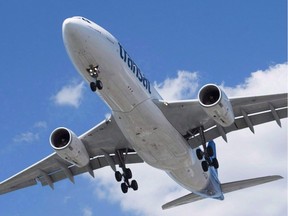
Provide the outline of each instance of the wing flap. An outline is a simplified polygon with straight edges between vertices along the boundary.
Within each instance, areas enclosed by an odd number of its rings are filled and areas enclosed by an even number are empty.
[[[223,127],[219,128],[221,126],[216,126],[216,125],[206,130],[205,131],[205,136],[206,140],[212,140],[224,134],[220,134],[224,132],[226,134],[230,132],[242,129],[249,127],[249,123],[247,122],[243,116],[235,119],[235,122],[231,126],[224,128]],[[268,122],[275,121],[275,119],[272,112],[268,110],[268,112],[259,113],[252,115],[248,116],[249,120],[253,126],[261,124]],[[197,134],[187,141],[190,144],[192,148],[196,148],[200,146],[201,144],[201,138],[200,140],[199,134]],[[287,116],[287,108],[282,108],[284,109],[279,109],[275,111],[280,119],[288,117]]]
[[[91,159],[89,165],[92,170],[101,169],[99,168],[105,167],[110,165],[102,154],[101,156]],[[130,153],[126,155],[125,162],[126,164],[141,163],[144,161],[134,152],[135,153]],[[67,176],[62,168],[56,172],[49,174],[53,182],[56,182],[67,178]],[[69,169],[73,176],[74,176],[87,172],[89,172],[88,167],[84,167],[80,168],[76,166],[69,166],[71,167],[66,167]],[[40,183],[41,181],[42,186],[45,186],[49,184],[43,176],[42,175],[39,179]],[[114,155],[110,155],[110,156],[117,166],[119,162],[118,158]]]
[[[40,182],[42,186],[50,185],[52,187],[53,183],[70,177],[64,172],[67,168],[73,177],[74,176],[90,171],[88,167],[84,167],[80,168],[76,166],[70,164],[61,159],[58,155],[54,153],[41,161],[35,164],[19,173],[4,181],[0,183],[0,194],[4,194],[12,191],[35,185]],[[90,166],[91,170],[98,169],[109,165],[107,161],[103,155],[92,158],[90,161]],[[144,161],[134,152],[130,152],[125,156],[125,160],[126,164],[137,163],[141,163]],[[120,163],[115,155],[110,155],[110,156],[116,165]],[[58,165],[61,163],[61,166]]]
[[[268,176],[250,179],[238,181],[227,183],[221,184],[222,191],[223,193],[227,193],[247,188],[255,186],[273,181],[275,181],[283,178],[283,177],[276,175],[272,176]],[[163,210],[186,204],[193,202],[195,202],[206,198],[208,197],[204,197],[194,194],[195,193],[191,193],[184,196],[167,203],[162,206]]]
[[[271,109],[269,105],[271,105],[276,109],[287,107],[287,95],[285,92],[284,94],[270,95],[261,96],[233,98],[230,99],[233,109],[235,116],[242,116],[241,108],[242,109],[243,109],[248,113],[252,113],[263,112]]]
[[[45,172],[54,172],[60,168],[56,166],[54,162],[54,159],[58,157],[55,153],[54,153],[33,165],[22,171],[4,181],[0,183],[0,194],[2,194],[13,191],[19,189],[37,184],[37,180],[36,180],[40,175],[41,170],[45,170]]]
[[[197,137],[197,128],[203,125],[206,140],[211,140],[221,136],[225,139],[225,134],[229,132],[245,128],[249,126],[245,121],[244,115],[248,116],[252,123],[250,127],[256,125],[275,120],[279,126],[281,124],[279,119],[287,117],[287,92],[282,94],[260,96],[229,98],[229,99],[233,108],[233,111],[236,118],[234,124],[226,128],[218,128],[213,119],[210,118],[203,110],[198,100],[168,101],[161,101],[155,100],[154,102],[164,114],[168,120],[175,128],[178,132],[182,134],[184,138],[190,137],[189,143],[192,143],[192,147],[198,147],[201,142]],[[213,128],[217,129],[210,131]]]
[[[73,165],[59,157],[56,153],[52,154],[22,171],[0,183],[0,195],[6,193],[34,185],[40,182],[42,186],[49,185],[52,189],[54,183],[63,179],[69,178],[74,183],[74,176],[78,175],[85,172],[89,172],[93,176],[93,170],[101,168],[110,165],[112,161],[115,165],[119,164],[118,157],[115,156],[115,151],[121,149],[131,149],[129,143],[125,138],[111,115],[111,118],[105,120],[79,137],[86,147],[90,157],[90,162],[87,167],[81,168]],[[125,154],[125,164],[134,163],[140,163],[144,161],[139,157],[135,151],[131,150]],[[109,159],[105,158],[109,156]]]
[[[24,188],[38,184],[36,183],[38,182],[34,179],[29,179],[29,180],[22,182],[17,183],[12,185],[6,185],[0,186],[0,194],[3,194],[13,191]]]

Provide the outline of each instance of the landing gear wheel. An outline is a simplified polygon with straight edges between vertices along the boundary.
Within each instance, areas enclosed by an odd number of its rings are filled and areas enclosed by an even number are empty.
[[[213,158],[212,161],[212,166],[216,169],[220,168],[219,167],[219,164],[217,158]]]
[[[136,180],[132,180],[131,184],[131,188],[135,191],[138,190],[138,184]]]
[[[118,182],[122,182],[121,185],[121,189],[124,194],[126,194],[127,193],[129,188],[131,188],[135,191],[138,190],[138,184],[136,180],[132,180],[132,173],[131,169],[127,168],[125,162],[126,157],[128,153],[129,149],[118,149],[120,150],[116,150],[115,155],[118,159],[119,163],[119,167],[123,170],[121,171],[123,172],[115,171],[115,177]]]
[[[209,165],[207,161],[202,161],[201,166],[202,164],[202,168],[204,172],[207,172],[208,170]]]
[[[115,174],[115,178],[117,182],[121,182],[122,180],[122,174],[118,171],[116,171]]]
[[[103,88],[103,84],[99,79],[98,81],[97,79],[96,84],[97,89],[102,90]]]
[[[126,183],[122,183],[121,185],[121,189],[124,194],[128,192],[128,185],[127,187]]]
[[[94,92],[98,89],[99,90],[103,89],[103,85],[101,81],[99,80],[98,79],[99,73],[100,75],[99,65],[93,66],[92,64],[88,66],[90,67],[85,70],[89,73],[90,77],[94,79],[95,81],[96,82],[91,82],[90,85],[91,90]]]
[[[203,158],[203,151],[202,153],[201,149],[198,148],[196,151],[197,158],[200,160],[204,159]]]
[[[125,173],[124,171],[125,178],[130,179],[132,178],[132,173],[130,169],[129,168],[125,169]]]
[[[94,92],[97,90],[97,84],[95,82],[91,82],[90,85],[90,87],[93,93]]]

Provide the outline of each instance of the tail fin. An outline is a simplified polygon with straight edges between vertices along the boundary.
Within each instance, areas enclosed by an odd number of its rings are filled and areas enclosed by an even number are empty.
[[[275,175],[273,176],[269,176],[244,180],[227,183],[221,184],[222,189],[223,193],[227,193],[247,188],[266,183],[281,179],[284,177],[276,175]],[[167,209],[181,205],[186,204],[197,201],[207,198],[207,197],[197,195],[193,193],[191,193],[184,196],[165,204],[162,207],[163,210]]]

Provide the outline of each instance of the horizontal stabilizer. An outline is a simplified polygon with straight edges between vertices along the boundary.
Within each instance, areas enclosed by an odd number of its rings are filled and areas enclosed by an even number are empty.
[[[238,181],[227,183],[221,184],[222,191],[223,193],[227,193],[247,188],[266,183],[277,180],[282,179],[283,177],[276,175],[272,176],[269,176],[256,178],[245,180]],[[191,193],[184,196],[167,203],[162,206],[163,210],[167,209],[181,205],[186,204],[197,201],[207,198],[207,197],[197,195],[193,193]]]
[[[276,175],[274,176],[269,176],[257,178],[245,180],[233,182],[227,183],[225,183],[221,185],[223,193],[227,193],[251,187],[262,184],[277,180],[284,178],[281,176]]]

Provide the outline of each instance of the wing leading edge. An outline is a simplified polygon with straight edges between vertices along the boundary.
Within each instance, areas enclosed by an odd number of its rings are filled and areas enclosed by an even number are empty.
[[[198,129],[203,126],[205,139],[209,141],[221,136],[227,142],[227,133],[249,127],[248,128],[254,133],[254,126],[268,122],[275,121],[281,127],[280,119],[287,117],[287,93],[280,94],[248,97],[229,98],[230,99],[235,117],[235,122],[228,127],[223,127],[219,125],[204,112],[198,100],[175,101],[170,102],[160,101],[155,101],[155,103],[160,109],[169,121],[187,140],[192,148],[198,148],[201,144]]]
[[[0,195],[23,188],[35,185],[40,182],[42,186],[49,185],[53,190],[54,186],[54,183],[67,178],[74,184],[74,176],[87,172],[94,177],[93,170],[107,166],[111,166],[114,170],[116,165],[120,164],[120,160],[116,153],[117,150],[126,150],[123,152],[126,164],[137,163],[142,163],[143,161],[136,153],[135,151],[131,150],[129,145],[112,117],[108,120],[106,120],[96,126],[79,137],[85,145],[89,153],[90,161],[86,167],[77,167],[62,159],[55,153],[52,154],[40,161],[4,181],[0,183]]]
[[[256,178],[238,181],[221,184],[222,191],[223,193],[227,193],[247,188],[251,187],[270,182],[278,180],[283,178],[283,177],[276,175],[272,176],[269,176]],[[191,193],[184,196],[167,203],[162,206],[163,210],[186,204],[197,201],[207,198],[208,197],[202,197],[193,193]]]

